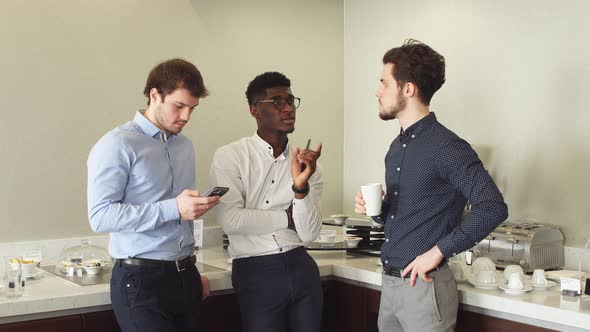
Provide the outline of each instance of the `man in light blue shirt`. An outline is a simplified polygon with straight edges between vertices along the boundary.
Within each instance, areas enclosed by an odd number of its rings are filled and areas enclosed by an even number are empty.
[[[193,221],[218,204],[219,197],[200,197],[196,189],[194,148],[190,140],[180,133],[190,118],[192,111],[207,94],[201,74],[193,64],[181,59],[172,59],[159,64],[150,72],[144,91],[148,101],[147,109],[136,113],[133,120],[110,131],[95,144],[88,158],[88,208],[90,224],[94,232],[109,232],[111,236],[109,247],[110,254],[116,259],[111,281],[111,300],[118,323],[123,331],[197,331],[202,298],[207,295],[206,279],[202,279],[195,266]]]

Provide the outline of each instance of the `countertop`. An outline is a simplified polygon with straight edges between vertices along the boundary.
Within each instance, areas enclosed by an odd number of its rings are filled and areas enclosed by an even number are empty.
[[[562,330],[577,331],[590,328],[590,296],[568,297],[562,296],[558,285],[547,290],[535,290],[519,295],[507,295],[501,289],[491,290],[477,289],[466,283],[458,283],[460,303],[464,309],[534,325]],[[45,272],[39,279],[29,281],[26,292],[22,297],[10,299],[0,294],[0,324],[11,322],[52,317],[91,311],[108,310],[110,305],[109,285],[79,286]],[[378,257],[351,256],[342,251],[309,251],[318,264],[321,276],[325,279],[333,278],[375,289],[380,289],[382,268],[377,263]],[[202,272],[210,281],[212,296],[232,291],[231,280],[231,264],[228,253],[219,246],[196,251],[198,262],[218,268],[205,268]]]

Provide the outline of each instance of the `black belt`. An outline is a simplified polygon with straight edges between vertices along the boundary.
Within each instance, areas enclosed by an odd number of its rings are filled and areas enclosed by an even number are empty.
[[[383,274],[400,278],[404,278],[402,276],[403,269],[396,268],[389,266],[383,266]],[[446,263],[446,260],[443,260],[439,265],[427,273],[440,270]],[[405,278],[409,278],[411,274],[411,270],[406,276]]]
[[[172,261],[158,260],[139,258],[117,259],[116,264],[120,266],[123,265],[130,265],[148,267],[158,267],[166,269],[172,269],[178,271],[178,272],[186,270],[190,267],[195,265],[196,261],[196,256],[192,255],[178,260]]]

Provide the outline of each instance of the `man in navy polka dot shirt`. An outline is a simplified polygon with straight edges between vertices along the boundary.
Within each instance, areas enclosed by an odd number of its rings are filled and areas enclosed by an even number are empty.
[[[384,120],[398,119],[402,130],[392,143],[385,159],[386,194],[383,198],[382,213],[372,219],[385,225],[385,241],[380,251],[384,268],[382,293],[378,324],[380,331],[454,331],[458,307],[458,295],[455,280],[446,262],[451,257],[472,247],[484,238],[508,217],[507,207],[500,192],[475,152],[468,143],[438,122],[435,114],[429,111],[429,105],[432,97],[445,81],[445,58],[425,44],[415,40],[408,40],[402,46],[389,50],[383,57],[383,68],[377,93],[380,118]],[[364,214],[366,210],[362,194],[357,192],[355,211]],[[468,200],[472,204],[471,214],[461,223],[462,212]]]

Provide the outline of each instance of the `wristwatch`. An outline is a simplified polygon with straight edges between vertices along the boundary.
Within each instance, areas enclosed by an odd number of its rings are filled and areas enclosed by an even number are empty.
[[[309,193],[309,185],[307,182],[305,186],[303,189],[299,189],[294,186],[294,184],[292,185],[292,189],[294,193],[301,194],[305,194]]]

